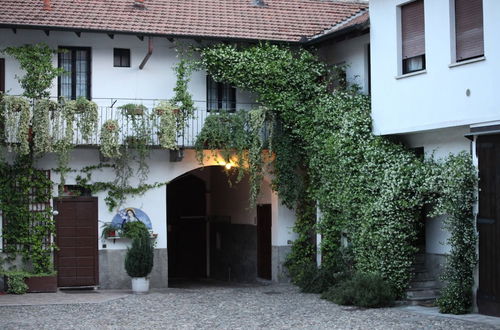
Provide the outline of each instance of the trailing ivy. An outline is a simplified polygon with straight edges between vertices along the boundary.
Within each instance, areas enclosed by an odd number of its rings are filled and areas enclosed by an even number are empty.
[[[84,97],[79,97],[75,100],[71,100],[66,103],[66,107],[70,108],[70,111],[78,116],[77,125],[81,134],[83,141],[88,143],[97,130],[98,120],[98,107],[96,103],[88,100]]]
[[[112,181],[93,181],[92,176],[93,172],[97,170],[101,170],[105,168],[112,168],[116,170],[116,164],[109,164],[101,163],[101,164],[89,166],[83,168],[79,170],[72,170],[81,173],[76,176],[76,184],[77,184],[89,190],[94,194],[101,192],[106,191],[107,195],[104,200],[110,212],[114,211],[125,202],[126,198],[142,195],[149,190],[158,188],[164,186],[169,182],[157,182],[149,184],[142,183],[135,187],[131,186],[126,183],[120,182],[116,179]]]
[[[5,126],[4,132],[5,134],[5,141],[11,151],[13,150],[22,155],[26,155],[30,153],[29,139],[29,135],[31,115],[29,100],[24,97],[12,96],[5,95],[2,99],[2,104]]]
[[[119,137],[120,127],[118,121],[114,120],[107,120],[102,126],[101,130],[100,139],[100,150],[103,156],[113,159],[117,158],[121,156]]]
[[[52,252],[55,246],[51,238],[55,231],[55,225],[52,216],[52,208],[46,204],[51,201],[52,183],[45,173],[34,168],[30,156],[17,157],[15,164],[0,163],[0,208],[2,212],[2,216],[7,225],[2,227],[2,237],[5,245],[3,251],[8,257],[9,262],[13,260],[20,254],[25,262],[24,269],[37,274],[53,272],[52,257]],[[33,205],[45,204],[42,208],[38,206],[35,213],[32,209]]]
[[[153,122],[156,126],[157,132],[159,138],[159,142],[161,147],[166,149],[173,150],[177,149],[177,137],[178,133],[177,126],[176,112],[179,112],[179,109],[172,105],[171,102],[163,101],[158,104],[154,109],[152,114],[152,118]]]
[[[50,119],[51,113],[57,111],[59,107],[57,103],[48,99],[41,99],[35,103],[33,111],[33,123],[32,127],[34,138],[34,143],[33,150],[35,154],[39,156],[52,151],[53,143],[51,131]]]

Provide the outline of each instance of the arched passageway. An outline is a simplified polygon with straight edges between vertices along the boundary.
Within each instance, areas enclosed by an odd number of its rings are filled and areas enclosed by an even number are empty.
[[[167,185],[167,235],[169,284],[181,280],[192,280],[208,278],[226,281],[249,282],[254,281],[259,277],[271,280],[271,226],[272,222],[271,191],[269,184],[263,183],[257,207],[249,208],[249,182],[248,177],[237,183],[228,181],[227,170],[221,166],[209,166],[191,171],[177,178]]]

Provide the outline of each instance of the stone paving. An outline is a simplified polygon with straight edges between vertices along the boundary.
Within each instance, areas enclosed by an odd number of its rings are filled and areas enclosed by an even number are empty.
[[[23,299],[28,304],[36,294],[26,295],[20,297],[0,296],[0,329],[159,329],[163,328],[176,329],[387,329],[500,329],[500,322],[485,323],[479,318],[473,322],[431,314],[424,314],[414,310],[401,308],[367,309],[339,306],[320,299],[318,295],[300,293],[296,288],[290,285],[269,285],[207,286],[199,285],[155,291],[146,295],[136,295],[120,292],[99,291],[88,293],[66,293],[48,294],[29,305],[6,306],[6,301],[14,299]]]

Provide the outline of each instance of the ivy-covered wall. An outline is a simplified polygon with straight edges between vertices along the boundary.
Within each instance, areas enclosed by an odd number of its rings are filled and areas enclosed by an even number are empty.
[[[288,264],[293,276],[306,276],[307,265],[314,263],[314,236],[317,230],[322,234],[322,253],[325,265],[338,263],[341,235],[347,238],[353,253],[356,272],[378,273],[393,286],[398,295],[402,295],[412,277],[411,268],[416,250],[419,213],[426,207],[429,215],[448,214],[448,229],[452,234],[450,242],[452,249],[450,261],[458,271],[453,272],[450,267],[445,275],[448,285],[439,303],[443,311],[462,312],[470,308],[471,281],[473,277],[475,254],[474,221],[472,213],[473,197],[476,181],[476,173],[469,154],[464,153],[439,161],[423,161],[404,146],[372,134],[369,98],[348,89],[329,92],[328,69],[309,52],[268,45],[243,48],[226,45],[203,49],[199,65],[217,79],[256,93],[265,110],[265,116],[271,123],[271,138],[268,146],[275,154],[273,161],[274,186],[286,204],[295,207],[298,213],[297,230],[300,238],[295,241]],[[317,228],[314,220],[316,204],[322,210],[323,218]],[[263,160],[248,158],[250,171],[261,166]],[[251,153],[253,148],[266,147],[248,144]]]

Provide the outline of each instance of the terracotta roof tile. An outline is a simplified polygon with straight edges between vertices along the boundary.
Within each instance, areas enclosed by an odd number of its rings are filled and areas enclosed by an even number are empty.
[[[1,0],[0,26],[50,27],[56,29],[72,29],[145,34],[155,34],[175,36],[192,36],[226,38],[268,40],[297,42],[304,36],[313,36],[340,24],[368,7],[367,3],[329,0],[264,0],[267,6],[263,7],[252,6],[252,0],[145,0],[146,10],[138,9],[133,6],[133,0],[51,0],[52,11],[43,10],[43,0]]]

